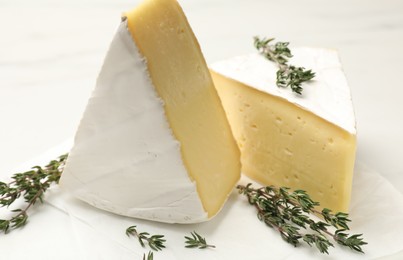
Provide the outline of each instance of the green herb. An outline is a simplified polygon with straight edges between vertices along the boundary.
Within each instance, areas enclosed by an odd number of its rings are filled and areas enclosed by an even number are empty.
[[[144,241],[146,241],[151,249],[155,250],[156,251],[161,250],[165,247],[164,242],[166,242],[165,238],[164,240],[164,235],[154,235],[150,236],[150,234],[146,232],[142,232],[140,233],[136,230],[136,226],[130,226],[130,227],[126,229],[126,235],[130,237],[130,236],[134,236],[137,237],[142,247],[146,247]]]
[[[310,80],[314,78],[315,73],[302,67],[298,67],[288,64],[288,60],[293,56],[289,48],[288,49],[289,42],[278,42],[274,44],[270,43],[275,39],[273,38],[266,39],[266,38],[261,39],[258,37],[254,37],[254,45],[261,54],[266,58],[274,62],[278,65],[279,69],[276,75],[277,80],[276,84],[280,87],[290,87],[294,93],[302,94],[303,87],[301,87],[302,83]]]
[[[328,237],[332,238],[337,243],[343,246],[347,246],[353,250],[363,253],[361,246],[368,244],[363,241],[362,234],[354,235],[348,235],[345,231],[349,230],[348,224],[351,220],[348,218],[348,214],[339,212],[334,215],[331,210],[325,208],[321,211],[316,210],[315,207],[319,206],[319,203],[312,200],[306,192],[302,190],[296,190],[290,193],[288,188],[283,187],[278,189],[273,186],[262,187],[257,189],[253,188],[251,184],[245,186],[241,185],[237,186],[239,193],[247,196],[249,203],[255,206],[258,212],[258,219],[278,231],[283,239],[289,243],[295,246],[299,245],[301,239],[311,246],[315,245],[318,250],[322,253],[328,253],[328,248],[334,246],[328,239]],[[325,222],[321,221],[316,221],[310,218],[309,214],[313,214],[321,216]],[[312,234],[300,233],[301,228],[315,231]]]
[[[149,251],[146,259],[146,254],[143,255],[143,260],[153,260],[153,252],[151,251]]]
[[[209,247],[212,248],[216,248],[214,247],[216,246],[207,244],[206,240],[195,231],[191,232],[192,237],[185,236],[186,241],[185,242],[186,246],[184,247],[189,248],[195,248],[204,249]]]
[[[49,164],[44,167],[36,166],[29,171],[21,173],[17,173],[12,176],[12,181],[8,183],[0,182],[0,207],[9,207],[21,197],[25,200],[26,206],[22,208],[11,210],[12,216],[6,219],[0,219],[0,232],[8,233],[10,230],[22,227],[27,223],[28,217],[27,211],[38,201],[43,202],[43,195],[53,183],[58,183],[60,178],[67,158],[67,154],[60,156],[58,160],[52,160]]]

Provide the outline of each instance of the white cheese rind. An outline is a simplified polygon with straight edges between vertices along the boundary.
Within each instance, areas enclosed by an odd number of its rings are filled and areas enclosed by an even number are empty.
[[[94,90],[87,106],[76,135],[74,146],[69,155],[67,164],[60,182],[61,187],[72,192],[79,198],[101,209],[127,216],[170,223],[194,223],[204,221],[208,219],[196,189],[196,185],[190,179],[181,157],[180,144],[173,135],[166,118],[163,102],[158,96],[148,74],[146,62],[139,52],[127,28],[126,22],[122,22],[113,40],[106,57]]]
[[[279,88],[276,84],[276,72],[278,68],[274,62],[269,61],[260,54],[253,54],[237,57],[214,63],[209,67],[214,71],[224,76],[235,80],[264,92],[283,98],[296,105],[301,107],[338,126],[353,134],[356,134],[356,125],[350,90],[345,76],[342,69],[341,63],[335,50],[315,48],[307,48],[306,47],[292,49],[293,56],[289,63],[296,66],[302,66],[315,72],[315,79],[307,83],[303,83],[303,88],[302,95],[294,93],[288,88]]]

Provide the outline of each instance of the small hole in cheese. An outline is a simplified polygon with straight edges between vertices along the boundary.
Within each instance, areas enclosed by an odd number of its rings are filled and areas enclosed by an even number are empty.
[[[292,156],[293,154],[293,153],[290,149],[286,148],[285,147],[284,152],[285,154],[289,156]]]

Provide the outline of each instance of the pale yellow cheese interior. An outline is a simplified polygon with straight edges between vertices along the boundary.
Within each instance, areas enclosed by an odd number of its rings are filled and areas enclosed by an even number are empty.
[[[242,172],[251,178],[266,185],[286,186],[292,189],[302,189],[307,191],[313,199],[319,201],[322,207],[326,207],[336,211],[348,211],[351,193],[352,179],[356,146],[356,136],[302,108],[283,99],[260,91],[216,73],[212,72],[213,79],[224,107],[234,135],[241,152]]]
[[[196,182],[198,192],[204,208],[210,217],[217,213],[240,177],[240,156],[238,148],[232,134],[218,95],[197,41],[179,4],[174,0],[146,0],[139,6],[126,14],[129,29],[135,42],[141,53],[145,57],[151,79],[159,95],[163,99],[167,118],[174,135],[181,145],[182,157],[191,179]]]

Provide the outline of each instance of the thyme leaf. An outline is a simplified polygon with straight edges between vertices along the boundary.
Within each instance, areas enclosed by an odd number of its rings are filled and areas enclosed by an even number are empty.
[[[149,251],[147,257],[145,253],[143,255],[143,260],[153,260],[153,252],[151,251]]]

